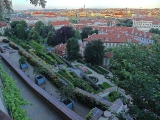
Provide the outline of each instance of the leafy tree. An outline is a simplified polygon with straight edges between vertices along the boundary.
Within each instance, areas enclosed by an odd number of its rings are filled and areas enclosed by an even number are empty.
[[[25,33],[25,29],[23,25],[22,24],[18,24],[16,25],[16,29],[17,37],[20,39],[24,39],[26,35]]]
[[[42,27],[41,25],[41,30],[40,35],[44,38],[46,38],[48,34],[48,26],[43,25]]]
[[[20,22],[18,21],[12,21],[10,24],[11,28],[16,28],[16,25]]]
[[[35,23],[35,28],[34,26],[36,32],[37,31],[40,35],[41,31],[41,27],[45,25],[44,24],[42,21],[39,21]]]
[[[159,116],[160,114],[160,92],[159,94],[160,88],[160,75],[159,77],[160,71],[160,65],[159,56],[160,50],[160,46],[159,42],[154,44],[150,45],[149,49],[147,46],[141,45],[135,44],[137,45],[129,44],[127,45],[129,46],[120,46],[113,49],[114,54],[110,61],[109,68],[111,70],[114,77],[112,79],[118,86],[124,89],[125,89],[126,93],[131,95],[133,104],[128,103],[129,111],[130,115],[135,119],[142,120],[149,120],[153,119],[154,120],[158,120],[157,116]]]
[[[98,29],[96,29],[95,28],[94,33],[98,34]]]
[[[74,37],[74,35],[75,35],[73,30],[72,27],[64,26],[66,27],[62,27],[56,31],[56,34],[52,43],[55,45],[62,43],[66,43],[68,39]]]
[[[23,56],[21,56],[20,60],[19,58],[19,63],[23,64],[24,62],[25,64],[26,58]]]
[[[11,37],[12,36],[11,29],[7,28],[6,28],[4,32],[4,36],[6,36]]]
[[[87,36],[92,34],[92,28],[87,26],[85,28],[84,26],[81,33],[82,39],[83,40],[84,38],[88,38],[89,37]]]
[[[79,50],[80,50],[79,47],[78,40],[73,39],[75,38],[71,38],[69,39],[68,39],[66,47],[67,48],[68,58],[70,60],[75,60],[79,58],[80,57]]]
[[[81,37],[81,35],[79,31],[74,29],[73,27],[74,35],[75,33],[74,37],[75,36],[74,38],[76,39],[80,39]]]
[[[61,101],[66,99],[66,100],[70,101],[71,98],[74,98],[74,88],[70,85],[66,85],[62,86],[59,90],[59,91],[56,92],[60,93],[61,99]]]
[[[99,38],[98,40],[94,40],[88,43],[87,44],[85,49],[84,52],[85,57],[87,62],[92,64],[93,65],[100,65],[102,62],[102,60],[104,56],[104,50],[105,46],[104,48],[103,43]]]
[[[55,33],[53,32],[49,32],[47,38],[47,44],[50,45],[51,45],[55,36]]]
[[[48,33],[51,32],[55,32],[55,29],[51,23],[49,24],[48,25]]]
[[[20,24],[25,28],[28,26],[25,20],[22,20],[17,23]]]
[[[29,33],[28,36],[29,39],[32,39],[38,41],[39,40],[39,36],[38,32],[33,29],[35,28],[32,28]]]
[[[160,30],[157,28],[152,28],[148,31],[152,33],[160,34]]]
[[[4,20],[5,16],[9,13],[13,11],[12,6],[12,2],[9,0],[1,0],[0,3],[0,16],[1,20]],[[38,5],[43,7],[41,8],[45,8],[46,2],[46,0],[30,0],[30,3],[36,6]]]

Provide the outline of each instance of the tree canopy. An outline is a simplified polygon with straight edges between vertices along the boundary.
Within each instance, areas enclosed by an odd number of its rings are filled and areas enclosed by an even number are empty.
[[[133,104],[128,103],[129,111],[130,115],[135,119],[140,120],[158,120],[157,116],[160,116],[160,92],[159,94],[160,88],[160,62],[159,57],[160,49],[160,45],[159,43],[155,43],[149,47],[142,45],[138,45],[128,44],[128,46],[119,46],[113,49],[114,54],[110,61],[109,68],[112,72],[114,77],[112,79],[117,85],[125,90],[127,94],[130,94],[133,100],[132,99]]]
[[[4,20],[4,19],[7,15],[9,13],[12,11],[13,11],[12,6],[12,1],[8,0],[1,0],[0,3],[0,19],[3,20]],[[36,6],[38,5],[42,7],[43,8],[45,8],[46,2],[46,0],[30,0],[30,3]]]
[[[52,43],[54,45],[56,45],[62,43],[66,43],[68,39],[74,37],[75,35],[73,30],[72,27],[64,26],[66,27],[62,27],[56,31],[56,34]]]
[[[92,28],[87,26],[85,28],[84,26],[81,33],[82,39],[83,40],[84,38],[88,38],[88,35],[91,35]]]
[[[80,57],[79,50],[80,50],[79,47],[78,40],[74,39],[75,38],[71,38],[69,39],[68,39],[66,47],[67,48],[68,58],[70,60],[75,60],[79,58]]]
[[[47,43],[48,45],[52,45],[53,39],[54,41],[55,33],[51,31],[51,32],[48,33],[47,39]]]
[[[92,64],[93,65],[100,65],[102,62],[102,60],[104,56],[104,48],[105,48],[102,41],[100,39],[98,40],[94,40],[86,44],[86,49],[85,47],[84,53],[86,61],[87,62]]]
[[[33,40],[31,39],[38,41],[39,40],[39,36],[38,32],[33,29],[35,28],[32,28],[29,33],[28,35],[28,39]]]

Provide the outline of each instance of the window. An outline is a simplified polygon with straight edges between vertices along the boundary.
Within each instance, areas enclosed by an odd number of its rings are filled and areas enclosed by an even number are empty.
[[[105,41],[108,41],[108,38],[106,38]]]

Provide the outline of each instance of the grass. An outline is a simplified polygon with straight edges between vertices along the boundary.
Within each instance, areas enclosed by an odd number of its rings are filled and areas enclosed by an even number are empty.
[[[114,92],[110,92],[108,95],[108,96],[105,97],[111,102],[115,102],[114,101],[119,98],[120,94],[116,91],[112,91]]]
[[[102,82],[104,83],[102,85],[104,89],[110,88],[112,86],[106,82]]]
[[[92,74],[92,72],[87,69],[88,70],[87,74]]]
[[[111,85],[106,82],[103,82],[103,84],[98,84],[98,86],[102,89],[95,92],[94,93],[96,94],[101,92],[111,87]]]

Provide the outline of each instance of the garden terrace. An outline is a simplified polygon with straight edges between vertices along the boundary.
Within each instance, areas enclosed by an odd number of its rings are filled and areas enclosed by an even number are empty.
[[[84,103],[87,105],[89,105],[87,106],[94,108],[92,107],[97,107],[101,109],[102,110],[107,110],[109,106],[112,106],[112,103],[107,100],[105,100],[101,97],[97,95],[92,94],[83,90],[79,88],[76,88],[75,92],[77,93],[75,94],[77,99],[80,97],[82,98],[78,100],[82,100],[80,101]]]
[[[57,54],[55,54],[50,52],[47,54],[56,60],[58,64],[64,64],[66,63],[62,61]]]
[[[13,64],[5,55],[1,54],[2,57],[6,63],[10,65],[13,70],[18,74],[31,89],[41,97],[51,106],[60,114],[65,118],[63,119],[70,120],[83,120],[83,118],[82,118],[78,115],[68,108],[63,104],[52,96],[38,86],[32,81],[31,82],[30,78],[28,78],[26,74]]]
[[[94,92],[94,90],[91,86],[90,83],[80,78],[73,72],[69,73],[66,69],[63,68],[59,71],[57,72],[60,74],[69,81],[76,87],[78,87],[89,92]]]

